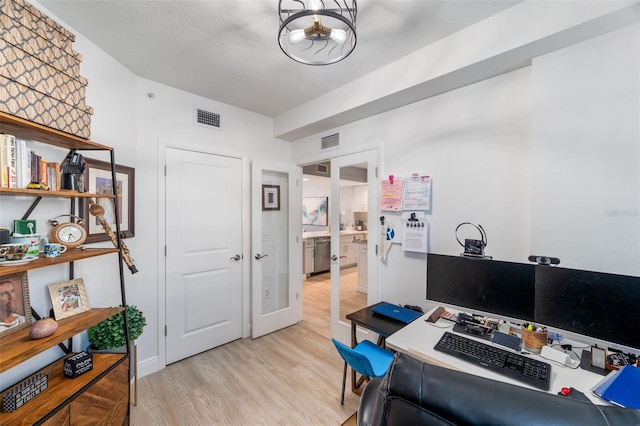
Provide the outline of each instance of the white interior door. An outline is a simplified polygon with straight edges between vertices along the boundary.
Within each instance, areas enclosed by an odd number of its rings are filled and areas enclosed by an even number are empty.
[[[166,364],[171,363],[242,337],[242,159],[171,148],[166,148],[166,275]]]
[[[377,236],[379,231],[378,199],[377,158],[377,151],[371,150],[331,159],[331,197],[329,202],[331,234],[331,333],[334,338],[346,344],[351,345],[350,324],[344,317],[349,313],[367,306],[380,300],[376,251]],[[366,212],[360,212],[359,217],[363,217],[363,227],[367,232],[356,237],[367,242],[358,245],[341,243],[340,237],[347,235],[355,228],[340,230],[340,213],[349,212],[355,219],[354,206],[347,206],[346,201],[354,203],[353,188],[347,189],[341,185],[347,175],[357,174],[360,170],[366,177],[367,198],[360,201],[366,204]],[[341,278],[341,264],[345,258],[349,259],[355,253],[346,253],[345,250],[367,251],[365,256],[358,256],[358,281],[365,280],[366,294],[357,295],[358,303],[354,304],[345,295],[354,291],[344,292],[345,289],[353,287],[353,277]],[[359,338],[375,339],[371,332],[359,330]],[[346,189],[351,191],[349,197],[344,196]]]
[[[252,298],[252,337],[256,338],[294,324],[299,320],[300,314],[302,276],[301,259],[302,252],[301,231],[301,221],[298,214],[301,203],[299,193],[299,168],[286,164],[257,161],[252,163],[252,240],[252,279],[251,284]]]

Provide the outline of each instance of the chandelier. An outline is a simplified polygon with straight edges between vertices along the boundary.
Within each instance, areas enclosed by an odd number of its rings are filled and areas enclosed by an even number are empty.
[[[356,45],[356,19],[357,9],[356,0],[279,0],[279,10],[280,26],[278,34],[278,39],[280,47],[285,54],[297,62],[310,65],[326,65],[335,63],[347,57],[354,49]]]

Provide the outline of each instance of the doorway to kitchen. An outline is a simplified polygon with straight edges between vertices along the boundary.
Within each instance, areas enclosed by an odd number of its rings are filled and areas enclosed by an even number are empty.
[[[346,314],[368,306],[367,256],[368,252],[368,230],[367,222],[369,162],[363,162],[339,168],[334,177],[339,183],[339,195],[331,196],[331,160],[326,160],[303,167],[303,182],[302,186],[303,206],[303,320],[301,324],[328,338],[332,337],[331,294],[332,288],[330,270],[333,264],[339,271],[339,293],[337,306],[340,321],[347,323]],[[330,213],[333,208],[339,208],[339,215],[332,219]],[[340,240],[335,247],[332,243],[332,239]]]

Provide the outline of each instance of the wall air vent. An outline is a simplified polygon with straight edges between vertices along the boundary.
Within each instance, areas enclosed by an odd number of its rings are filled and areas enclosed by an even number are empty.
[[[321,174],[325,174],[325,175],[329,173],[329,165],[328,163],[324,164],[320,163],[321,164],[316,164],[316,173]]]
[[[339,133],[337,133],[332,135],[321,138],[321,148],[322,150],[339,146]]]
[[[210,127],[219,129],[221,127],[220,120],[220,114],[215,113],[199,108],[195,108],[195,123],[206,127]]]

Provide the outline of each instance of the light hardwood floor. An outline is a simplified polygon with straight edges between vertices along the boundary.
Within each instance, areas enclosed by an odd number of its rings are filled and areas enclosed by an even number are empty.
[[[304,305],[302,326],[307,327],[329,339],[331,338],[330,321],[330,297],[331,285],[330,272],[320,274],[311,276],[303,282],[303,299]],[[352,267],[341,270],[340,289],[340,318],[347,323],[346,315],[363,308],[367,306],[367,294],[356,291],[357,285],[357,267]]]
[[[357,410],[359,397],[350,392],[349,376],[344,406],[339,405],[343,363],[330,339],[329,297],[330,287],[329,274],[321,274],[305,281],[303,290],[304,300],[304,320],[293,326],[254,340],[250,338],[238,340],[171,365],[156,373],[140,379],[138,385],[138,405],[131,408],[131,425],[339,425]],[[345,306],[354,306],[358,303],[366,305],[366,294],[355,292],[354,268],[343,270],[341,282],[344,290],[353,282],[353,295],[345,291],[340,294],[346,300]],[[359,308],[344,307],[350,312]]]

